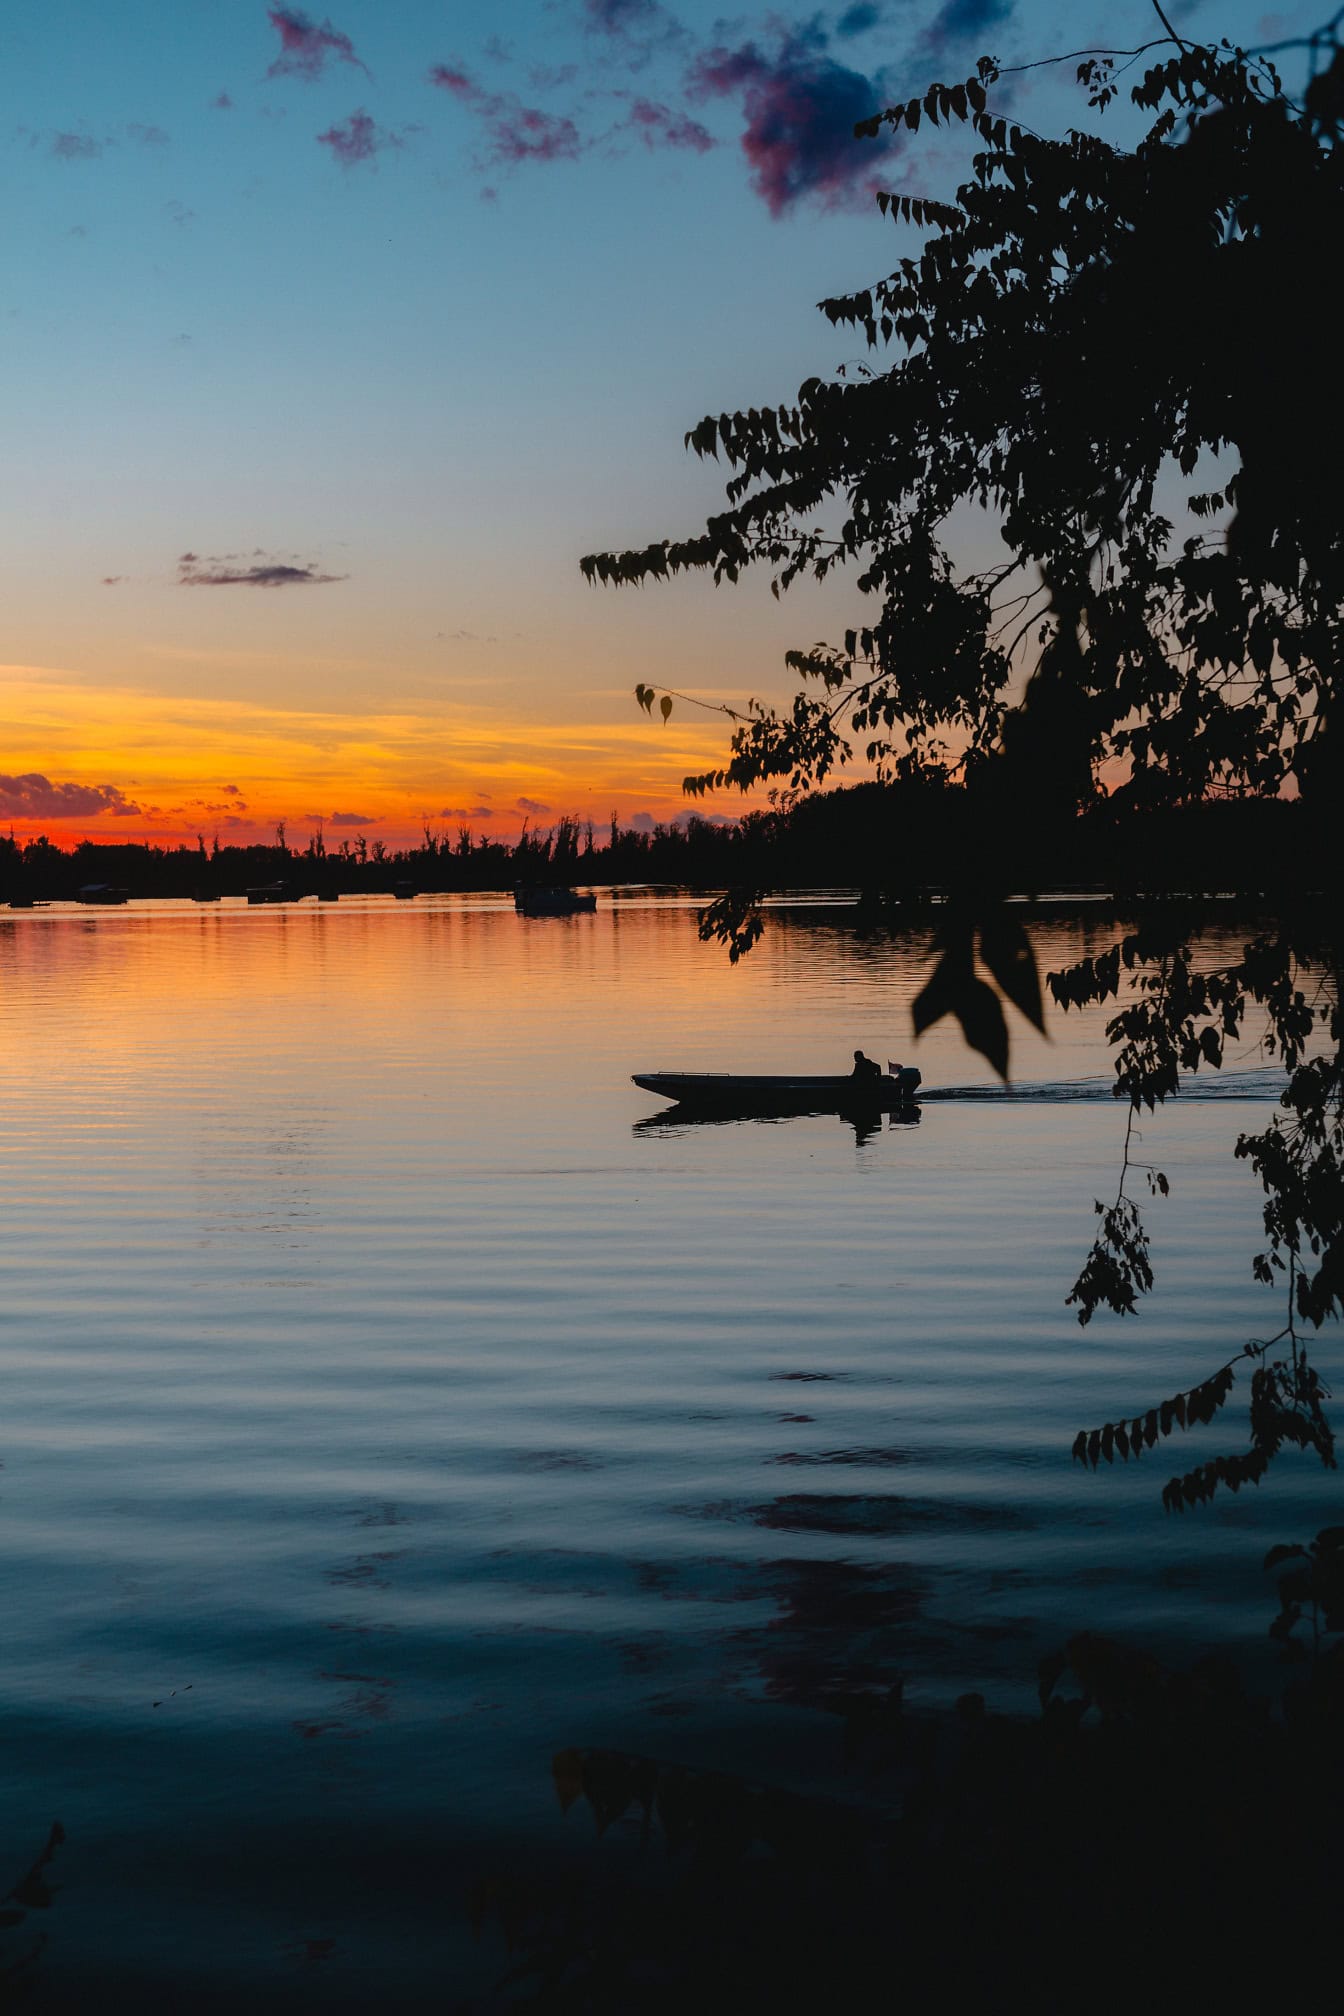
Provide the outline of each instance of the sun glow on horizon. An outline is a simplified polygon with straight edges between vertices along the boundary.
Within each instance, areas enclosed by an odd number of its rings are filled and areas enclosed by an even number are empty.
[[[684,715],[652,728],[632,708],[629,722],[588,726],[509,721],[478,704],[455,702],[364,711],[343,704],[320,709],[158,693],[132,685],[91,685],[66,672],[0,666],[0,822],[22,840],[45,834],[56,845],[142,841],[167,847],[217,833],[224,844],[271,840],[282,822],[292,845],[321,822],[330,840],[361,829],[396,845],[419,841],[426,825],[437,831],[466,825],[487,836],[513,837],[525,819],[536,828],[562,816],[670,821],[689,811],[738,817],[751,804],[734,795],[691,803],[680,794],[679,779],[722,760],[727,728]]]

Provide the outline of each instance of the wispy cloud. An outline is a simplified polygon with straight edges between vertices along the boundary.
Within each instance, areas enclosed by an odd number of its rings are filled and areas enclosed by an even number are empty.
[[[583,0],[584,23],[590,33],[602,36],[609,44],[608,55],[614,55],[632,70],[642,69],[657,55],[685,42],[688,38],[687,31],[674,15],[657,0]]]
[[[835,34],[842,40],[851,39],[869,32],[880,24],[884,17],[884,9],[868,0],[858,0],[858,4],[850,5],[835,23]]]
[[[55,782],[36,772],[19,775],[0,774],[0,817],[29,820],[90,818],[105,814],[115,817],[140,816],[141,808],[114,785]]]
[[[443,807],[437,815],[441,818],[457,820],[488,819],[494,816],[493,808],[486,804],[479,804],[469,807]]]
[[[126,127],[127,137],[141,145],[155,147],[170,144],[170,135],[162,128],[156,125],[137,123],[132,123]]]
[[[380,128],[366,111],[360,109],[317,136],[318,144],[329,149],[333,157],[342,167],[349,168],[365,163],[372,163],[380,152],[404,145],[401,136],[394,132]]]
[[[184,586],[247,586],[272,589],[301,585],[320,585],[345,580],[348,576],[322,572],[315,563],[297,564],[257,552],[250,555],[201,556],[187,551],[178,558],[178,583]]]
[[[329,823],[335,827],[363,827],[378,823],[380,815],[351,811],[338,810],[331,813]]]
[[[50,151],[56,158],[71,161],[99,158],[104,150],[105,142],[92,136],[68,131],[58,131],[52,138]]]
[[[691,100],[726,99],[738,102],[745,122],[740,144],[754,187],[774,216],[780,217],[805,200],[828,210],[868,202],[876,185],[876,151],[886,142],[855,141],[852,128],[884,103],[882,83],[831,58],[825,29],[815,20],[763,42],[751,40],[732,46],[723,43],[700,52],[691,67],[687,83]]]
[[[632,103],[628,119],[618,131],[629,131],[641,139],[647,147],[687,148],[699,153],[708,152],[718,143],[702,124],[686,113],[659,102],[637,97]]]
[[[945,51],[993,28],[1007,23],[1014,13],[1016,0],[945,0],[943,4],[929,22],[917,46],[917,53],[927,56],[940,56]]]
[[[486,158],[495,165],[534,161],[577,160],[586,144],[573,117],[525,105],[513,94],[487,91],[459,64],[437,64],[429,71],[429,81],[472,111],[480,122],[486,145]]]
[[[520,811],[531,816],[543,816],[549,813],[552,809],[548,803],[525,796],[520,796],[515,799],[515,808]]]
[[[357,55],[350,37],[333,26],[329,19],[319,26],[300,10],[287,7],[268,8],[269,21],[280,37],[281,49],[266,73],[272,77],[292,75],[313,82],[322,76],[329,61],[347,64],[369,73],[367,67]]]

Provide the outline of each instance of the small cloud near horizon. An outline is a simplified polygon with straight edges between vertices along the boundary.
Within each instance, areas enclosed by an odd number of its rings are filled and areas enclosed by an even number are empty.
[[[336,827],[363,827],[379,823],[381,816],[353,811],[342,811],[338,810],[331,813],[328,823]],[[312,817],[316,815],[306,815]]]
[[[321,585],[347,580],[348,575],[321,572],[316,563],[296,564],[257,551],[249,556],[230,555],[202,557],[189,550],[178,557],[178,584],[184,586],[247,586],[271,589],[300,585]]]
[[[328,18],[319,26],[300,10],[288,7],[270,7],[267,17],[280,38],[282,48],[266,73],[268,77],[297,76],[310,83],[321,79],[329,59],[356,67],[369,76],[368,68],[358,56],[348,35],[336,29]]]
[[[552,809],[548,803],[523,796],[518,796],[514,801],[515,809],[531,816],[542,816],[550,813]]]
[[[41,773],[0,774],[0,816],[28,820],[91,818],[105,813],[112,817],[143,817],[142,808],[118,787],[112,784],[90,785],[68,782],[54,782]]]
[[[462,820],[477,819],[487,819],[494,816],[492,808],[484,803],[469,807],[449,807],[441,808],[437,816],[444,819]]]

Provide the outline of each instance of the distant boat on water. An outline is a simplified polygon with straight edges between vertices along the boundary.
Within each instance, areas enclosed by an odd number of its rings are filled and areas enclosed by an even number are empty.
[[[246,898],[249,905],[279,904],[294,900],[295,893],[291,884],[282,880],[269,884],[250,887],[246,890]]]
[[[887,1075],[856,1079],[851,1074],[819,1076],[657,1072],[633,1075],[633,1083],[672,1102],[685,1111],[722,1115],[778,1115],[870,1111],[900,1113],[913,1106],[922,1075],[918,1068],[890,1065]]]
[[[408,880],[400,880],[394,883],[392,892],[395,899],[400,901],[413,900],[417,892],[414,883]]]
[[[102,906],[123,905],[129,901],[129,892],[124,888],[100,882],[85,884],[76,892],[75,901],[84,905],[98,905]]]
[[[515,908],[520,914],[530,916],[561,916],[595,911],[597,906],[596,894],[580,894],[566,888],[519,886],[514,891]]]

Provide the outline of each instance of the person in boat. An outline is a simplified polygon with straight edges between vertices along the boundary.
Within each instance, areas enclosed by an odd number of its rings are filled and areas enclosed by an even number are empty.
[[[881,1069],[877,1062],[866,1057],[860,1048],[854,1051],[854,1064],[851,1076],[855,1082],[866,1086],[870,1086],[881,1081],[882,1075]]]

